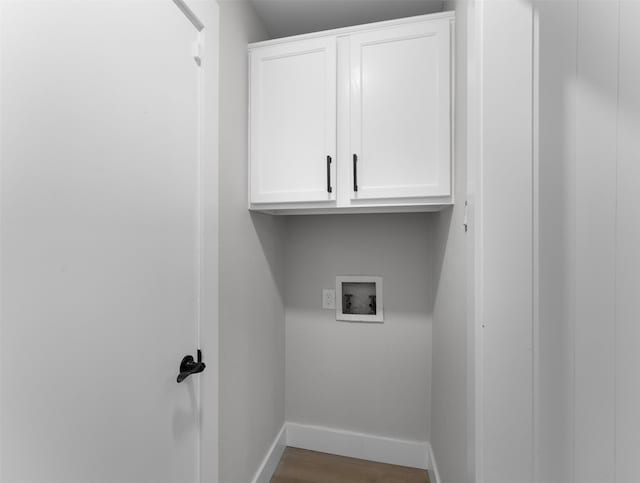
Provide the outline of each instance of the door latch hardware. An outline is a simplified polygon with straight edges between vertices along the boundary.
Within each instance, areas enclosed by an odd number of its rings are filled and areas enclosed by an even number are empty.
[[[197,361],[194,360],[193,356],[189,355],[185,356],[182,360],[180,366],[180,371],[177,377],[177,382],[180,383],[184,381],[188,377],[193,374],[201,373],[205,370],[206,364],[202,360],[202,353],[199,348],[197,351]]]

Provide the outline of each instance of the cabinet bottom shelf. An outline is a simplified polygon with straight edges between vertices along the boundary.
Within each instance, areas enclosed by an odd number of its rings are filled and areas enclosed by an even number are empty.
[[[334,214],[399,213],[424,212],[438,212],[454,205],[453,201],[452,202],[416,205],[373,206],[327,207],[310,206],[300,207],[276,205],[257,205],[253,204],[249,208],[250,211],[274,215],[313,215]]]

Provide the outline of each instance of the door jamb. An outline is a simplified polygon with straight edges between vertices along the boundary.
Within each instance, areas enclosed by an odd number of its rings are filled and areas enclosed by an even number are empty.
[[[198,180],[196,263],[198,268],[197,281],[197,318],[196,322],[197,346],[205,353],[207,368],[195,382],[199,403],[198,414],[199,434],[197,462],[197,483],[218,483],[219,479],[219,396],[218,354],[219,349],[218,288],[219,284],[218,267],[218,118],[219,6],[218,1],[172,0],[197,31],[197,51],[192,54],[199,67],[199,91]]]

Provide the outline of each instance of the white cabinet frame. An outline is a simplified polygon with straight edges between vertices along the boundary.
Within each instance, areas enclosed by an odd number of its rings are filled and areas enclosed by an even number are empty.
[[[250,52],[250,70],[249,157],[249,187],[250,203],[275,203],[330,202],[336,200],[336,164],[335,160],[336,142],[336,38],[329,36],[278,44]],[[288,62],[288,67],[281,68],[283,72],[289,71],[303,76],[297,83],[295,79],[285,79],[293,85],[293,89],[288,90],[274,82],[274,79],[266,79],[268,67],[278,62]],[[273,102],[295,112],[296,118],[280,126],[274,121]],[[319,63],[322,75],[317,78],[310,73],[300,71],[306,64],[318,68]],[[306,93],[310,88],[304,84],[314,81],[319,88],[317,93]],[[319,175],[310,180],[301,177],[308,169]],[[284,181],[284,190],[274,178],[273,166],[280,171],[274,174]],[[313,137],[311,126],[319,126],[318,137]],[[301,97],[309,104],[299,107]],[[291,182],[287,183],[287,177],[291,178]],[[271,139],[275,132],[276,140]]]
[[[259,124],[256,89],[250,86],[249,196],[248,205],[250,210],[274,214],[317,214],[439,211],[453,204],[454,159],[453,146],[453,95],[454,11],[426,15],[260,42],[249,45],[251,83],[256,84],[261,81],[255,77],[257,56],[280,55],[292,47],[312,40],[323,46],[330,39],[333,56],[331,60],[335,74],[333,106],[336,122],[326,125],[327,155],[333,152],[329,170],[332,192],[328,194],[325,175],[316,171],[314,175],[320,184],[311,189],[294,189],[270,190],[262,189],[259,168],[263,151],[255,132]],[[433,129],[427,132],[434,141],[436,154],[425,158],[431,172],[428,176],[423,173],[415,178],[406,175],[383,187],[384,172],[377,172],[379,182],[367,184],[367,171],[362,171],[362,181],[357,194],[353,190],[353,153],[360,157],[359,169],[368,169],[366,147],[362,156],[362,133],[357,127],[361,121],[358,117],[361,108],[353,98],[358,95],[358,86],[353,85],[360,74],[353,66],[358,63],[356,48],[364,42],[384,42],[407,38],[437,38],[435,55],[431,55],[429,62],[437,61],[437,121],[431,120],[430,125]],[[414,156],[401,159],[418,159],[423,152],[413,149]],[[302,185],[312,185],[308,179]],[[433,183],[430,177],[433,172]]]
[[[448,22],[426,21],[397,27],[354,34],[350,36],[350,135],[353,168],[350,172],[352,189],[351,200],[438,197],[451,196],[451,80],[450,27]],[[365,51],[395,44],[416,44],[420,41],[432,42],[437,49],[435,62],[431,62],[425,67],[434,73],[435,85],[430,91],[436,99],[436,116],[437,120],[434,124],[435,154],[434,159],[429,160],[437,172],[425,184],[411,178],[417,174],[408,170],[403,184],[392,184],[388,182],[373,184],[368,183],[367,171],[372,172],[367,159],[372,156],[380,158],[378,153],[372,154],[364,138],[366,120],[365,115],[366,108],[364,87],[366,82],[375,83],[364,78]],[[400,100],[407,104],[418,101],[411,96],[419,97],[416,92],[403,92],[400,87],[390,86],[380,86],[384,91],[384,96],[394,101]],[[382,122],[379,115],[377,119],[369,119],[369,124],[379,124],[377,131],[369,127],[372,138],[386,138],[389,127]],[[395,169],[394,164],[397,160],[389,157],[378,163],[377,169],[390,174]],[[406,125],[401,128],[408,131],[412,126]],[[414,51],[421,53],[417,46],[413,45]],[[398,147],[397,152],[406,150]],[[427,138],[427,132],[422,133]]]

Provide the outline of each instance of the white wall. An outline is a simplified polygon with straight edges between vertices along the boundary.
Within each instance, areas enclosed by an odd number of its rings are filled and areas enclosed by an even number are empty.
[[[434,214],[390,214],[386,215],[352,215],[292,217],[288,220],[286,252],[286,413],[288,421],[350,430],[384,436],[423,441],[428,440],[430,432],[431,342],[434,283]],[[335,311],[321,309],[321,290],[335,286],[335,276],[347,274],[381,275],[384,279],[385,324],[369,324],[336,322]]]
[[[467,324],[467,236],[464,230],[464,205],[467,190],[466,163],[466,104],[467,74],[466,62],[467,3],[463,1],[448,3],[447,8],[456,9],[456,90],[455,165],[456,169],[455,188],[456,205],[452,209],[446,210],[437,215],[435,226],[436,235],[434,284],[436,288],[433,327],[433,355],[431,437],[431,444],[441,480],[446,483],[461,483],[465,481],[467,470],[465,465],[467,452],[467,405],[468,401],[467,372],[468,357],[467,352],[468,335]]]
[[[284,421],[284,365],[285,361],[284,312],[282,297],[283,273],[283,220],[265,215],[251,215],[247,208],[247,42],[267,39],[267,34],[248,3],[221,2],[220,69],[220,401],[220,482],[225,483],[246,483],[250,481]]]
[[[556,450],[567,459],[564,463],[549,453],[537,462],[542,481],[599,483],[604,482],[630,483],[637,480],[636,462],[640,457],[640,385],[636,376],[640,360],[640,307],[637,290],[640,285],[639,269],[640,215],[638,202],[640,138],[640,5],[635,1],[572,1],[552,7],[540,1],[540,235],[540,377],[550,385],[540,384],[540,404],[548,403],[546,410],[538,411],[543,441],[556,441]],[[550,193],[560,204],[555,207],[543,201],[542,195]],[[557,21],[561,17],[563,28],[560,36]],[[552,121],[556,129],[547,128],[546,121]],[[545,310],[553,319],[544,318]]]
[[[636,461],[640,458],[640,389],[636,372],[640,364],[640,303],[637,291],[640,284],[640,216],[638,188],[640,184],[640,3],[631,1],[581,0],[561,2],[485,2],[478,22],[482,27],[482,153],[483,281],[482,308],[483,387],[481,433],[481,478],[488,482],[625,483],[637,481]],[[494,318],[504,322],[494,328]]]

